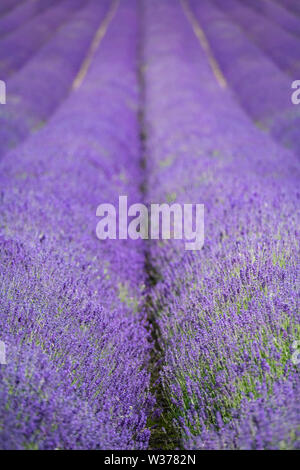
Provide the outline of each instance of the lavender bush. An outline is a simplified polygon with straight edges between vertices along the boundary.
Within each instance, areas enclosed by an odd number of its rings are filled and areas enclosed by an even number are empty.
[[[149,374],[147,370],[150,348],[145,315],[142,308],[142,299],[145,280],[143,248],[139,243],[99,243],[95,234],[97,204],[104,200],[111,201],[118,190],[138,200],[140,181],[137,110],[139,99],[136,70],[137,26],[135,2],[124,2],[120,7],[116,19],[102,43],[82,87],[71,95],[45,128],[16,150],[6,155],[1,163],[2,217],[2,317],[1,334],[7,345],[9,368],[1,370],[4,387],[0,415],[4,422],[1,441],[4,448],[119,448],[123,449],[147,447],[149,432],[146,428],[146,421],[153,399],[149,393]]]
[[[207,36],[214,54],[230,86],[235,91],[240,102],[258,127],[270,133],[283,145],[294,150],[299,155],[300,150],[299,135],[299,108],[291,104],[291,87],[292,79],[278,69],[275,63],[254,44],[245,34],[238,25],[233,22],[228,15],[224,13],[210,2],[206,0],[199,2],[191,0],[191,6]],[[288,50],[287,55],[292,53]]]
[[[41,13],[45,10],[53,5],[58,0],[48,0],[41,2],[43,3],[30,0],[23,2],[14,9],[10,11],[4,16],[0,18],[0,35],[3,36],[13,31],[24,24],[25,22],[30,20],[36,15]]]
[[[24,140],[28,134],[38,130],[45,125],[48,119],[57,106],[61,104],[71,88],[76,75],[79,71],[83,61],[89,52],[90,45],[97,29],[107,13],[108,2],[103,0],[100,4],[97,0],[91,0],[88,5],[73,15],[52,39],[47,42],[21,70],[7,81],[7,99],[9,106],[0,108],[0,157],[8,150]]]
[[[79,7],[83,5],[83,0],[64,0],[54,7],[37,16],[33,17],[31,21],[25,23],[23,26],[12,32],[0,40],[0,69],[1,79],[6,79],[10,76],[18,71],[26,62],[51,36]]]
[[[172,418],[185,448],[228,449],[292,448],[299,447],[299,373],[291,359],[293,341],[299,338],[299,295],[297,291],[298,235],[299,219],[297,215],[299,167],[296,157],[279,147],[255,127],[239,107],[230,90],[221,88],[187,23],[183,22],[180,6],[170,2],[146,4],[146,106],[148,146],[149,200],[167,201],[170,196],[177,202],[187,201],[204,202],[206,209],[206,242],[201,254],[186,254],[179,246],[160,243],[150,246],[150,257],[157,273],[156,283],[150,294],[160,333],[160,347],[164,354],[161,376],[163,391],[169,408],[162,420],[163,428]]]
[[[273,21],[290,33],[292,33],[298,36],[300,35],[300,18],[296,16],[291,12],[283,6],[271,0],[266,0],[262,2],[258,0],[246,0],[246,4],[262,15],[264,15],[269,19]]]

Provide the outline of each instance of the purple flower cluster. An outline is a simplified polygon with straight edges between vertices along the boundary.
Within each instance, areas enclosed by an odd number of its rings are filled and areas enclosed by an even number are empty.
[[[103,40],[81,87],[72,93],[42,130],[26,140],[24,144],[4,156],[1,162],[1,317],[1,339],[6,345],[8,366],[1,366],[1,398],[0,402],[1,448],[139,449],[147,447],[149,435],[145,422],[154,402],[149,392],[149,374],[147,370],[150,351],[147,322],[143,309],[143,296],[145,280],[143,246],[139,243],[118,243],[114,240],[100,243],[95,234],[97,205],[102,202],[111,202],[120,194],[127,194],[135,201],[139,200],[142,176],[139,164],[140,152],[138,114],[139,99],[136,56],[138,33],[136,4],[130,1],[121,3],[115,19]]]
[[[245,10],[243,6],[232,11],[238,2],[231,0],[225,0],[218,5],[226,9],[226,13],[207,0],[201,1],[189,0],[194,12],[209,41],[214,54],[219,63],[228,83],[236,94],[238,99],[246,111],[255,122],[258,127],[267,131],[283,145],[294,150],[300,156],[300,141],[299,136],[300,114],[299,107],[291,104],[291,83],[298,78],[289,76],[263,51],[248,36],[249,30],[262,28],[266,21],[248,9],[249,15],[247,30],[242,30],[240,26],[233,21],[232,15],[242,21],[240,10]],[[281,65],[286,61],[285,57],[298,57],[299,45],[299,39],[291,39],[297,47],[281,50],[276,43],[276,37],[272,39],[268,36],[268,45],[263,45],[270,50],[274,47],[273,55],[280,56]],[[263,32],[255,36],[261,45]],[[253,23],[260,19],[258,26]],[[295,64],[295,69],[299,67],[299,62]],[[282,29],[280,36],[285,37]],[[244,15],[244,27],[246,22]]]
[[[298,397],[300,388],[299,379],[299,374],[294,374],[291,381],[275,383],[272,388],[272,393],[270,393],[265,385],[258,385],[257,390],[259,394],[258,398],[250,397],[250,399],[243,398],[241,402],[239,410],[233,413],[233,418],[229,423],[225,424],[220,414],[217,414],[216,419],[218,431],[206,429],[198,436],[193,436],[189,429],[186,429],[187,435],[186,448],[191,449],[211,449],[215,450],[222,449],[235,450],[233,449],[247,450],[251,449],[266,450],[286,450],[300,447],[294,430],[299,428],[300,402]]]
[[[295,16],[285,8],[278,3],[274,2],[271,0],[266,0],[262,2],[258,0],[246,0],[246,4],[251,7],[256,11],[270,20],[279,25],[285,30],[298,36],[300,35],[300,19]]]
[[[158,315],[161,350],[165,351],[161,375],[162,385],[169,408],[164,419],[172,420],[181,433],[184,448],[230,449],[292,448],[300,446],[299,418],[300,392],[299,374],[292,360],[292,344],[299,336],[299,290],[297,284],[299,273],[299,188],[299,163],[294,154],[284,150],[254,126],[239,106],[231,89],[221,87],[187,22],[183,22],[180,6],[172,2],[154,2],[146,5],[145,85],[146,89],[147,154],[151,155],[146,164],[149,174],[148,199],[166,202],[170,197],[177,202],[205,203],[205,245],[202,251],[194,254],[184,253],[177,242],[172,245],[160,242],[150,247],[150,257],[157,272],[158,281],[151,291],[154,315]]]
[[[85,7],[74,13],[71,17],[49,41],[23,66],[21,70],[7,81],[7,100],[10,106],[0,107],[0,158],[5,152],[25,139],[28,134],[38,130],[45,124],[57,106],[61,104],[71,88],[75,77],[78,72],[94,34],[106,15],[108,7],[108,1],[91,0]]]
[[[41,13],[54,4],[58,0],[44,0],[42,3],[33,1],[23,2],[15,8],[8,12],[7,14],[0,18],[0,36],[3,36],[13,31],[22,26],[25,22],[30,20],[36,15]]]
[[[285,30],[254,10],[249,6],[253,4],[252,0],[243,4],[238,0],[214,0],[217,6],[223,9],[226,14],[226,11],[235,22],[241,26],[243,30],[253,42],[257,44],[260,49],[284,72],[291,75],[292,79],[299,76],[300,70],[300,38]],[[298,34],[300,33],[300,20],[297,22]]]
[[[78,8],[84,4],[83,0],[65,0],[56,3],[55,8],[48,9],[39,15],[35,16],[29,21],[7,35],[0,40],[0,71],[1,79],[7,80],[9,76],[17,72],[26,62],[53,34],[60,26],[72,16]]]

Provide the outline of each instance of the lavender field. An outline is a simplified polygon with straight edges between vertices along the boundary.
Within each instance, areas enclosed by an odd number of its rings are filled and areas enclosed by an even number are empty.
[[[292,0],[0,0],[0,82],[3,95],[0,109],[0,450],[155,450],[300,450],[300,331],[299,248],[300,220],[300,2]],[[127,195],[129,205],[204,205],[205,234],[202,249],[188,250],[173,226],[170,238],[145,236],[140,227],[137,237],[124,237],[120,223],[115,237],[98,238],[99,204],[113,205],[121,221],[119,196]]]

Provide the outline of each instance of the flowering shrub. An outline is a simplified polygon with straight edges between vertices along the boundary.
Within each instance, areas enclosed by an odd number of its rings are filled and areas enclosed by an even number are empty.
[[[41,3],[31,2],[21,4],[15,8],[9,11],[2,17],[0,17],[0,36],[3,36],[9,33],[22,26],[23,22],[29,21],[36,15],[41,13],[54,4],[56,0],[47,0]]]
[[[221,8],[230,15],[248,36],[255,43],[272,59],[279,68],[287,74],[290,74],[292,78],[299,75],[300,67],[299,38],[293,35],[290,31],[286,31],[274,23],[265,16],[261,15],[250,7],[253,2],[240,3],[238,0],[226,0],[222,2],[220,0],[216,0],[217,6]],[[268,9],[269,2],[257,2],[254,0],[254,5],[260,4],[261,5],[265,4]],[[298,23],[298,33],[299,31],[299,21]]]
[[[109,31],[96,55],[83,86],[68,98],[46,127],[15,150],[5,155],[1,163],[2,233],[1,268],[1,339],[6,343],[8,367],[1,365],[1,446],[7,448],[104,448],[138,449],[147,447],[149,431],[146,427],[146,420],[153,402],[149,390],[149,374],[147,370],[150,348],[145,315],[142,308],[145,279],[143,249],[138,243],[99,243],[95,235],[96,208],[100,198],[111,200],[116,189],[137,200],[142,177],[138,162],[139,156],[138,123],[135,110],[138,105],[139,97],[135,67],[137,32],[136,8],[132,2],[125,2],[118,11],[118,18]]]
[[[74,9],[78,8],[83,4],[83,0],[65,0],[56,5],[55,8],[47,10],[39,15],[32,18],[29,22],[25,22],[21,27],[14,30],[8,35],[1,39],[0,62],[0,73],[3,78],[6,79],[19,70],[34,53],[38,50],[40,46],[44,44],[59,27],[74,14]]]
[[[108,1],[94,2],[88,3],[86,7],[74,12],[69,19],[51,39],[44,45],[39,50],[22,68],[18,73],[13,75],[7,82],[8,95],[7,99],[9,106],[0,108],[0,156],[26,138],[28,134],[36,131],[43,127],[58,105],[60,105],[68,93],[84,59],[96,30],[106,14],[108,5]],[[53,13],[51,8],[49,13]]]
[[[283,145],[300,153],[299,126],[300,119],[299,109],[292,106],[289,92],[293,79],[283,72],[272,59],[257,46],[231,17],[231,0],[224,0],[223,7],[227,5],[226,13],[219,9],[207,0],[200,2],[196,0],[190,0],[193,10],[206,34],[217,59],[229,84],[233,89],[242,105],[258,127],[270,133]],[[297,68],[296,61],[299,48],[297,39],[295,43],[297,52],[289,47],[283,50],[277,45],[273,45],[277,38],[272,38],[269,33],[268,38],[269,46],[263,45],[269,49],[273,48],[277,49],[276,61],[280,60],[282,67],[287,55]],[[253,14],[250,9],[249,19],[244,20],[248,31],[255,22],[252,18]],[[232,15],[242,21],[242,16],[239,8]],[[261,42],[262,33],[255,33],[255,40]],[[282,31],[278,40],[281,46],[284,34]],[[288,67],[285,63],[284,68]]]
[[[161,375],[162,385],[169,407],[164,420],[173,419],[174,425],[180,429],[185,448],[237,449],[290,448],[299,446],[299,373],[291,358],[293,340],[299,337],[299,295],[297,284],[299,256],[298,237],[299,165],[296,156],[276,146],[269,137],[258,131],[239,107],[230,90],[221,88],[187,23],[183,23],[179,7],[169,2],[162,4],[155,2],[147,7],[146,80],[146,113],[148,145],[149,200],[167,198],[167,194],[174,194],[179,202],[183,200],[203,201],[206,209],[206,225],[205,244],[202,251],[193,255],[184,253],[178,247],[160,243],[150,247],[150,256],[157,272],[157,281],[151,292],[154,315],[158,315],[161,349],[165,354]]]

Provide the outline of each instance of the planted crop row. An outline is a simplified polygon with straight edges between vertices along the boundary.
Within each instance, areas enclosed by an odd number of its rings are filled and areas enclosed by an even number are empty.
[[[284,30],[279,26],[275,24],[263,15],[256,12],[244,4],[241,4],[239,0],[215,0],[216,5],[218,6],[234,20],[237,24],[241,26],[246,35],[265,52],[268,57],[272,59],[275,63],[282,71],[291,76],[293,80],[300,74],[300,38],[296,37],[291,33]],[[300,21],[298,24],[298,30],[300,33]]]
[[[157,319],[162,354],[161,377],[163,393],[168,406],[163,412],[160,423],[169,433],[170,425],[175,426],[182,447],[189,449],[256,449],[293,448],[299,446],[299,373],[292,361],[292,344],[300,336],[297,283],[299,256],[297,207],[299,203],[297,184],[299,165],[295,156],[280,147],[255,127],[239,106],[230,90],[221,88],[187,21],[183,21],[180,6],[171,1],[162,3],[157,1],[146,5],[145,60],[146,114],[148,193],[149,201],[205,203],[205,245],[201,252],[191,254],[184,251],[179,242],[150,244],[149,257],[155,277],[151,294],[153,313]]]
[[[26,62],[52,35],[63,23],[71,17],[79,7],[83,5],[83,0],[64,0],[52,8],[47,10],[39,16],[33,17],[31,21],[27,22],[21,27],[13,31],[0,40],[0,72],[2,80],[7,80],[9,76],[17,72]]]
[[[8,12],[7,14],[0,18],[0,36],[3,36],[15,30],[22,25],[27,21],[31,20],[34,16],[41,13],[48,8],[50,8],[58,0],[47,0],[42,2],[28,1],[23,2],[15,8]]]
[[[199,2],[191,0],[191,4],[194,12],[210,43],[213,52],[230,86],[235,92],[243,107],[255,122],[257,126],[268,132],[283,145],[292,149],[299,155],[299,108],[291,104],[291,78],[279,70],[272,60],[257,47],[230,18],[208,1]]]
[[[109,1],[100,2],[96,0],[88,3],[86,7],[75,13],[45,45],[23,67],[20,71],[7,81],[7,99],[9,106],[0,107],[0,157],[7,151],[21,142],[31,133],[38,130],[45,125],[50,116],[63,101],[72,87],[73,82],[87,54],[96,31],[102,23],[108,11]]]

